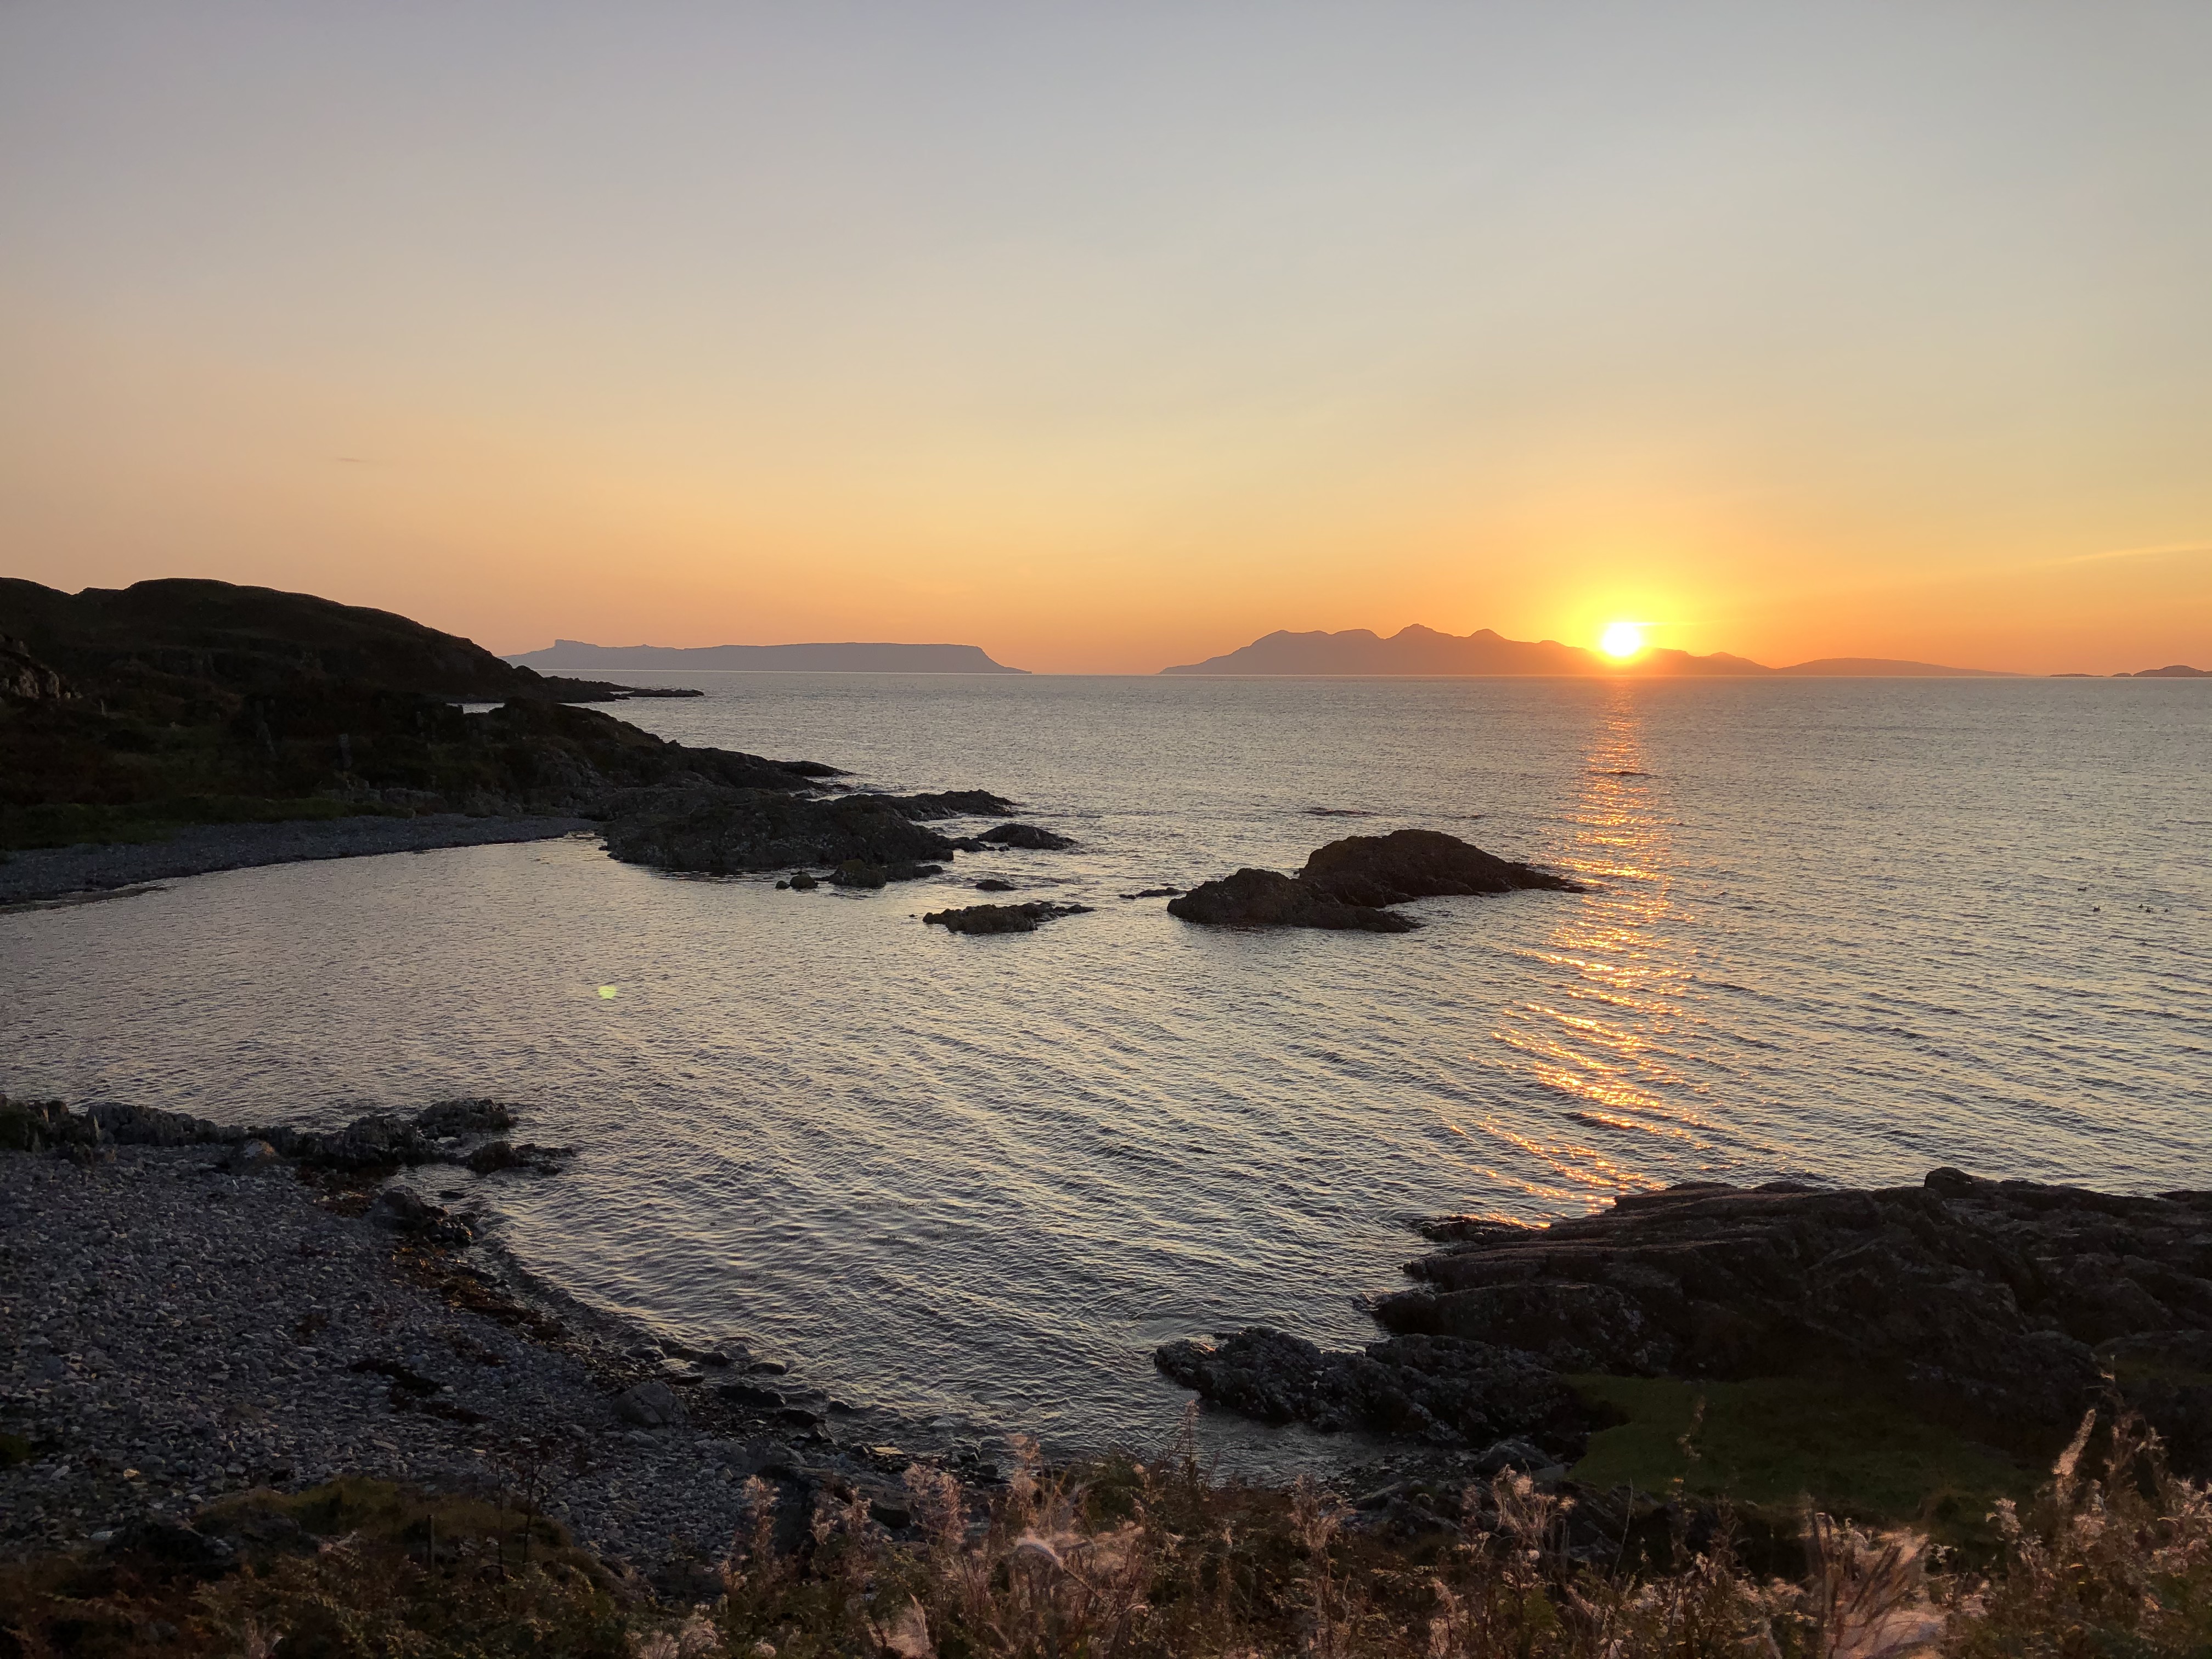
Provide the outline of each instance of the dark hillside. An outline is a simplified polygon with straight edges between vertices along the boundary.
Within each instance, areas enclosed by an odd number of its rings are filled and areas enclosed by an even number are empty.
[[[473,643],[390,614],[301,595],[203,580],[164,580],[73,595],[13,579],[0,581],[0,847],[156,838],[178,823],[253,821],[371,812],[569,813],[591,811],[610,790],[672,784],[789,790],[830,769],[666,743],[618,720],[565,703],[619,695],[619,689],[551,678],[505,663]],[[501,702],[488,714],[466,714],[455,699]]]
[[[620,695],[621,687],[545,676],[508,664],[473,642],[387,612],[277,590],[196,579],[150,580],[118,591],[88,588],[75,596],[18,579],[0,579],[0,635],[13,636],[66,678],[99,683],[110,698],[132,689],[156,697],[192,684],[244,694],[293,693],[308,686],[335,684],[489,702],[532,696],[571,702],[602,701]]]

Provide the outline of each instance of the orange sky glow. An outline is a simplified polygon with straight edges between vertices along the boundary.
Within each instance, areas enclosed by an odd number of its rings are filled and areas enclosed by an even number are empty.
[[[1478,629],[1594,646],[1608,622],[1643,621],[1650,643],[1787,662],[1848,654],[2052,672],[2212,660],[2212,110],[2190,85],[2212,41],[2203,6],[1865,8],[1326,6],[579,7],[30,3],[0,15],[0,571],[70,588],[186,574],[295,588],[395,610],[513,653],[567,638],[674,645],[861,639],[963,641],[1035,671],[1141,672],[1224,652],[1274,629]]]

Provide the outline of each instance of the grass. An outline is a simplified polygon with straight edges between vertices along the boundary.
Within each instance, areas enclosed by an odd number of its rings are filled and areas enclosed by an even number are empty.
[[[507,1656],[596,1659],[1250,1659],[1293,1654],[1316,1659],[1927,1659],[2032,1655],[2200,1659],[2212,1651],[2212,1496],[2166,1471],[2157,1443],[2131,1422],[2095,1438],[2092,1417],[2033,1501],[1997,1504],[1998,1555],[1987,1572],[1953,1571],[1920,1533],[1864,1529],[1816,1512],[1802,1517],[1803,1569],[1779,1579],[1742,1565],[1727,1526],[1655,1569],[1574,1546],[1571,1503],[1507,1474],[1410,1523],[1376,1531],[1315,1486],[1263,1490],[1211,1483],[1184,1447],[1152,1466],[1121,1458],[1052,1472],[1025,1446],[1004,1491],[984,1504],[938,1468],[910,1467],[902,1505],[915,1523],[903,1538],[885,1534],[865,1492],[830,1488],[796,1509],[757,1480],[746,1486],[749,1519],[689,1607],[666,1605],[567,1544],[558,1528],[510,1500],[428,1496],[384,1483],[347,1480],[295,1495],[254,1494],[207,1511],[202,1524],[239,1540],[241,1568],[165,1569],[147,1552],[57,1557],[0,1569],[0,1659],[149,1652],[296,1659]]]
[[[1988,1547],[1997,1542],[1991,1515],[1999,1498],[2023,1502],[2033,1491],[2037,1475],[2004,1454],[1919,1417],[1858,1378],[1775,1378],[1723,1383],[1587,1375],[1570,1379],[1583,1397],[1626,1419],[1595,1435],[1571,1478],[1598,1490],[1626,1486],[1656,1494],[1673,1490],[1762,1510],[1802,1510],[1807,1504],[1856,1522],[1917,1525],[1944,1544]]]
[[[46,804],[25,806],[0,806],[0,848],[16,850],[94,843],[143,844],[167,839],[186,827],[206,824],[316,821],[380,812],[381,809],[326,797],[272,799],[239,795],[199,794],[125,805]]]

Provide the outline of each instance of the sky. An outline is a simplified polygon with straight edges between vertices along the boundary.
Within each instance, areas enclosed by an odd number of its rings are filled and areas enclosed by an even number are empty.
[[[1653,643],[1784,662],[1850,653],[2053,672],[2212,659],[2212,5],[2186,3],[1716,3],[811,0],[806,4],[0,0],[0,571],[72,589],[181,574],[267,584],[394,610],[512,653],[563,638],[678,645],[860,639],[964,641],[1036,671],[1138,672],[1220,653],[1275,629],[1431,627],[1591,643],[1611,620],[1646,622]]]

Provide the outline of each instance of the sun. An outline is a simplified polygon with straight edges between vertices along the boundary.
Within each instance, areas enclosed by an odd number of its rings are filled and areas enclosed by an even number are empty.
[[[1643,625],[1631,621],[1616,621],[1605,627],[1600,639],[1600,648],[1607,655],[1616,659],[1625,659],[1635,655],[1644,648]]]

